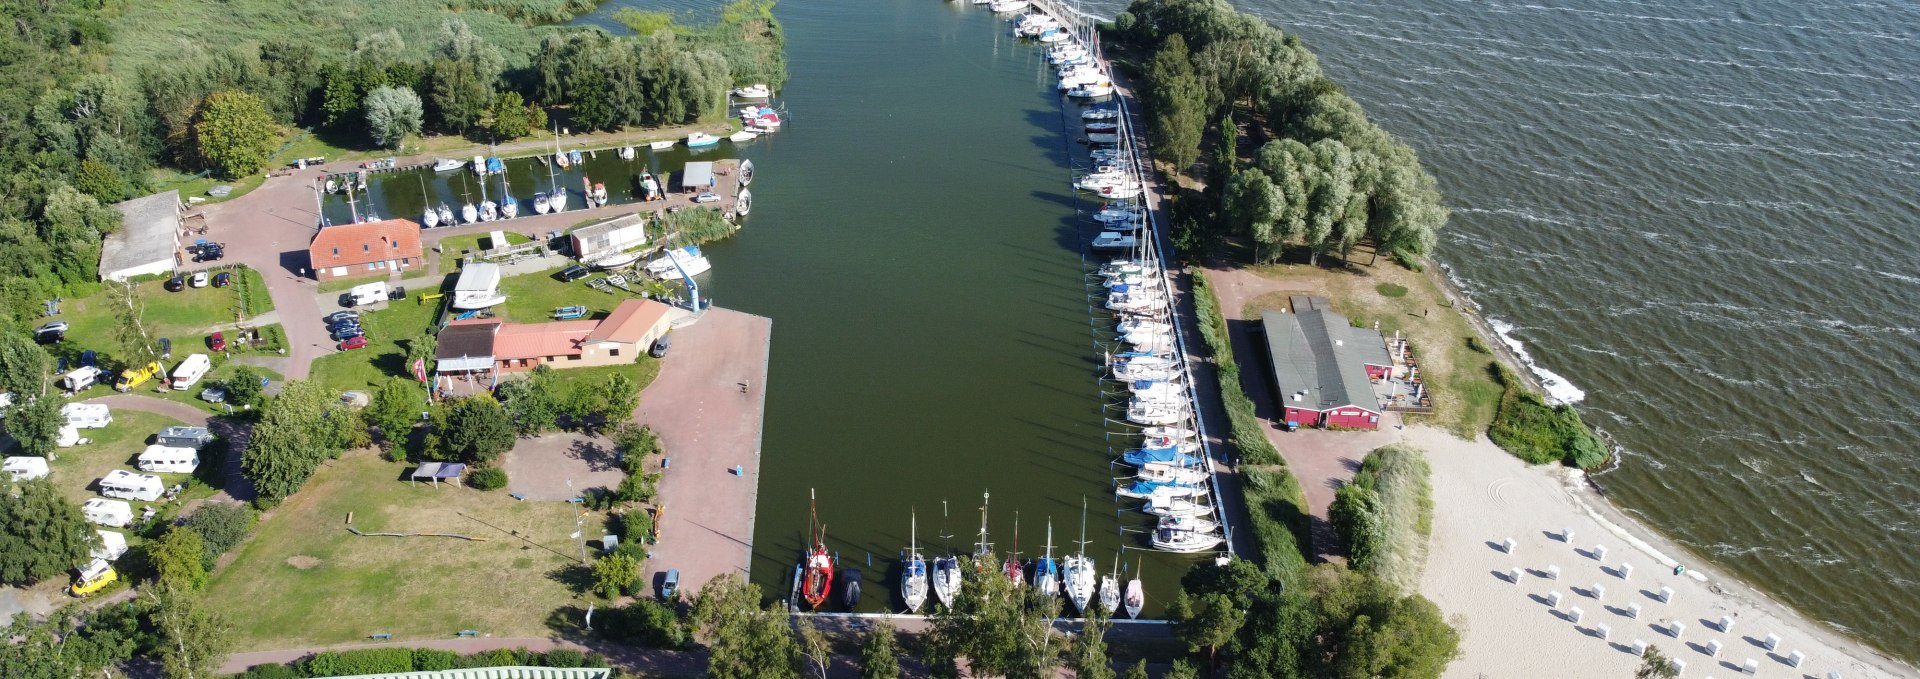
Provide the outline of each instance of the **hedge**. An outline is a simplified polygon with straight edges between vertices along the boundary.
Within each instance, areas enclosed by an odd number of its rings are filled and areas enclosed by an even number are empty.
[[[1246,394],[1240,382],[1240,370],[1235,360],[1225,319],[1204,275],[1196,271],[1193,275],[1194,298],[1199,317],[1199,331],[1215,361],[1223,402],[1229,420],[1230,438],[1244,462],[1252,464],[1282,464],[1282,459],[1278,451],[1265,436],[1265,427],[1258,418],[1254,404]]]
[[[1293,586],[1308,568],[1308,559],[1301,547],[1310,541],[1310,521],[1303,490],[1296,478],[1283,468],[1243,468],[1240,474],[1243,481],[1243,496],[1247,504],[1253,540],[1260,559],[1269,575]]]
[[[442,650],[395,647],[322,652],[286,665],[259,665],[238,676],[242,679],[295,679],[458,669],[500,666],[609,667],[604,657],[571,649],[556,649],[542,653],[521,648],[496,650],[464,655]]]

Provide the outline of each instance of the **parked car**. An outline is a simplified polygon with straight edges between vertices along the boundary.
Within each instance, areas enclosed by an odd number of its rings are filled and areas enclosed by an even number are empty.
[[[358,349],[366,347],[368,343],[367,338],[363,335],[357,335],[347,338],[339,343],[339,350],[347,350]]]
[[[211,386],[202,390],[199,395],[200,399],[209,403],[217,404],[226,402],[227,396],[227,392],[224,387],[218,386]]]
[[[655,358],[663,358],[669,351],[671,344],[671,336],[662,336],[654,342],[648,354]]]
[[[338,341],[342,341],[352,337],[357,337],[364,336],[364,332],[357,326],[356,327],[335,329],[330,335],[331,339]]]
[[[337,323],[344,319],[358,320],[360,312],[348,310],[346,311],[340,311],[327,315],[324,319],[329,325]]]
[[[350,328],[356,329],[361,327],[361,323],[356,319],[342,319],[342,320],[328,324],[329,330],[336,330]]]
[[[190,285],[194,288],[202,288],[207,287],[209,280],[208,274],[203,271],[201,272],[195,272],[192,277]]]
[[[62,341],[69,327],[68,323],[64,321],[52,321],[38,327],[35,331],[35,340],[42,344],[49,344]]]
[[[225,351],[227,347],[227,343],[222,332],[215,332],[210,335],[207,341],[210,351]]]
[[[227,272],[221,272],[214,276],[212,284],[217,288],[223,288],[228,286],[231,282],[231,273]]]
[[[224,257],[224,245],[219,243],[208,243],[189,247],[194,256],[192,260],[196,262],[217,261]]]
[[[564,282],[572,282],[590,275],[590,270],[583,266],[575,265],[564,268],[559,273],[559,278]]]
[[[164,287],[168,292],[177,292],[182,291],[185,287],[185,279],[182,274],[176,273],[165,282]]]
[[[719,202],[722,198],[718,195],[711,192],[702,192],[693,199],[697,203],[706,203]]]

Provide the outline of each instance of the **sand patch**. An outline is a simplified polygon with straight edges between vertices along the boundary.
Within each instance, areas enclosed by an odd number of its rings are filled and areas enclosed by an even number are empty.
[[[301,570],[307,570],[316,567],[322,563],[318,558],[306,555],[296,555],[287,559],[286,563],[295,568]]]

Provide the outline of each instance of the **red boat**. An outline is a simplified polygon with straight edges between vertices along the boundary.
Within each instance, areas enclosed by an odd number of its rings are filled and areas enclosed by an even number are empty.
[[[835,568],[833,558],[824,545],[824,526],[818,522],[811,491],[810,492],[810,526],[813,533],[814,545],[805,553],[801,586],[801,596],[812,609],[820,609],[825,603],[830,593],[833,575]]]
[[[1014,528],[1013,549],[1010,556],[1003,564],[1003,573],[1017,585],[1024,584],[1024,566],[1019,558],[1017,538],[1018,514],[1016,511],[1016,519]]]

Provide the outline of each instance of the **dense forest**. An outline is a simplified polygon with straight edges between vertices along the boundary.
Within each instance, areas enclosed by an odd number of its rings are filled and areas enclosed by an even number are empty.
[[[521,136],[555,124],[582,130],[681,124],[722,114],[728,87],[763,82],[778,87],[786,78],[781,28],[772,15],[773,0],[736,0],[709,23],[683,25],[670,16],[628,12],[621,17],[635,32],[618,36],[594,27],[522,27],[541,41],[519,40],[503,47],[473,31],[465,17],[497,24],[499,17],[441,11],[435,28],[410,40],[397,29],[376,24],[313,36],[285,30],[238,40],[196,42],[156,58],[126,58],[160,52],[150,37],[126,30],[125,21],[152,8],[99,0],[47,0],[0,4],[7,28],[0,37],[0,281],[0,326],[25,326],[43,301],[56,296],[82,296],[96,289],[101,236],[118,228],[119,214],[105,206],[161,188],[155,171],[169,169],[229,179],[260,173],[278,147],[303,128],[344,149],[395,148],[412,134],[460,134],[481,143]],[[522,24],[569,19],[592,2],[516,3],[470,0],[460,7],[498,12]],[[206,36],[228,37],[233,26],[208,25]],[[236,11],[265,10],[249,2],[235,2]]]
[[[1252,242],[1256,261],[1268,261],[1290,246],[1304,247],[1310,260],[1327,253],[1345,258],[1362,242],[1407,262],[1430,252],[1447,217],[1433,177],[1423,169],[1415,151],[1370,120],[1360,106],[1321,71],[1316,57],[1297,36],[1287,35],[1257,17],[1237,12],[1224,0],[1137,0],[1111,24],[1111,34],[1136,54],[1148,85],[1145,98],[1158,157],[1183,173],[1204,159],[1204,201],[1180,200],[1177,224],[1189,245],[1203,236],[1235,236]],[[1243,135],[1258,145],[1244,152],[1237,145]],[[1243,129],[1236,116],[1252,121]]]

